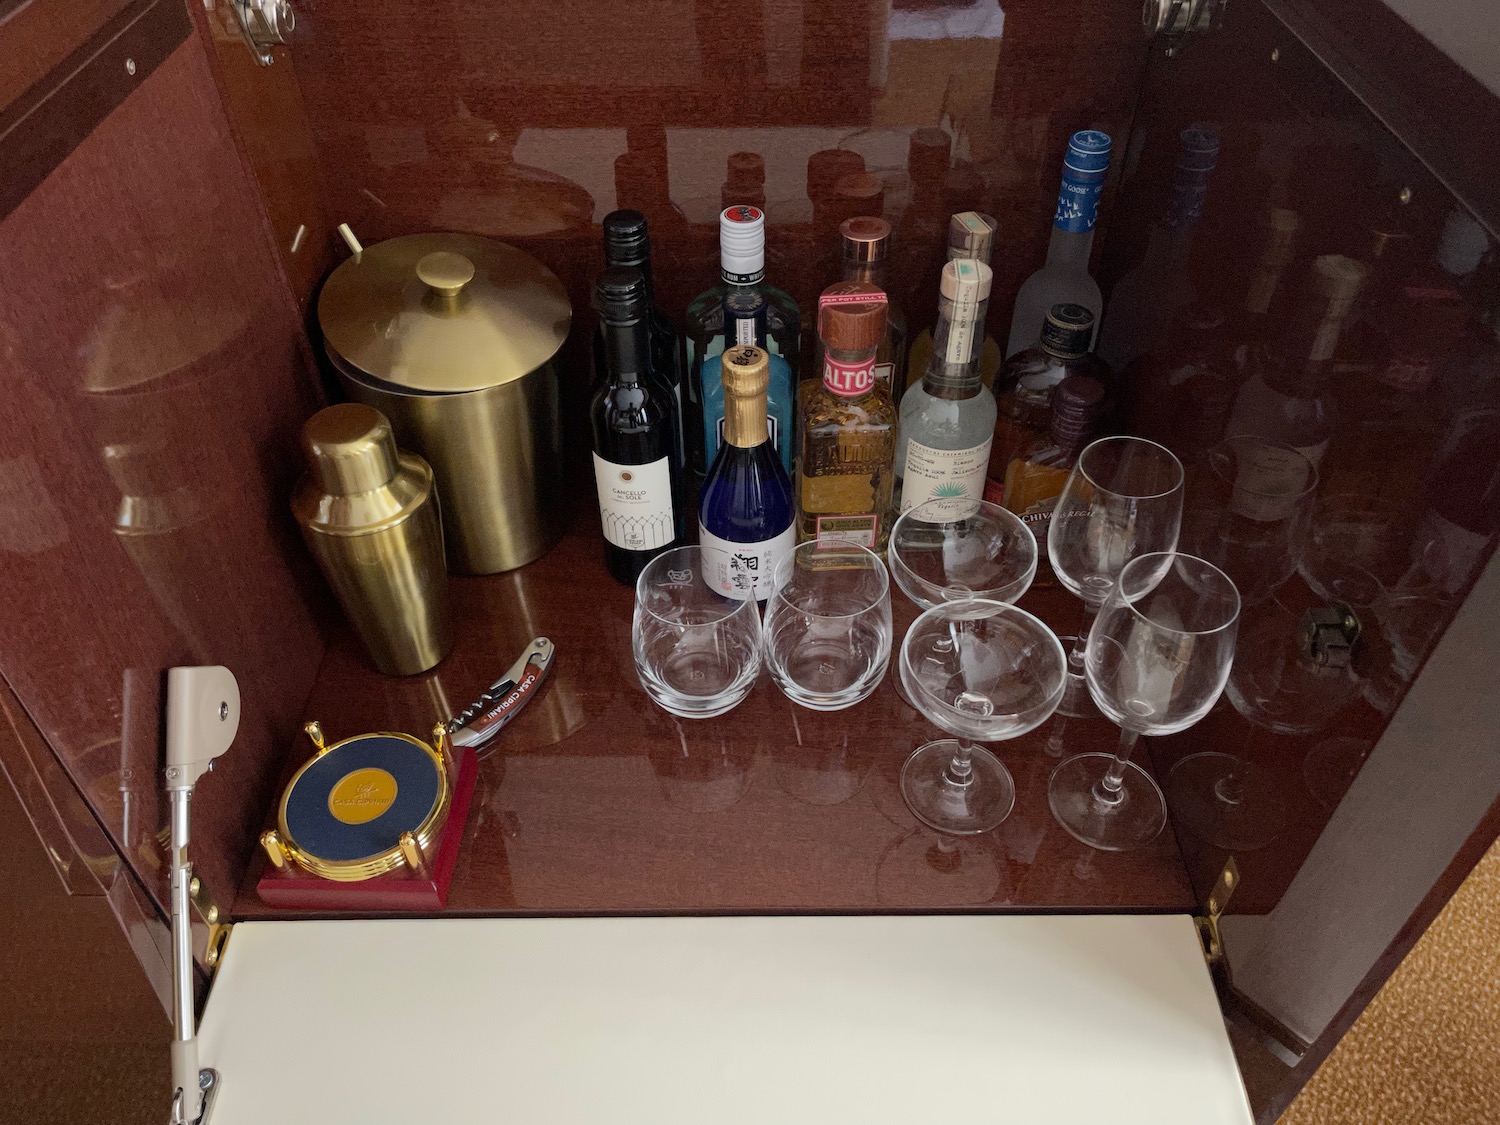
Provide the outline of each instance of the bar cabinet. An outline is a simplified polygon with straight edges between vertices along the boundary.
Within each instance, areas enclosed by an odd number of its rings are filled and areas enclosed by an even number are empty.
[[[0,372],[0,546],[8,595],[0,612],[0,761],[70,893],[105,896],[164,1005],[170,1000],[161,714],[165,668],[222,663],[237,675],[245,705],[238,738],[193,802],[200,963],[214,1035],[233,1037],[211,985],[218,962],[306,942],[329,960],[349,941],[372,973],[455,919],[485,919],[480,938],[431,937],[454,958],[516,939],[499,919],[610,917],[593,939],[660,957],[715,942],[713,915],[748,915],[789,959],[800,941],[859,943],[856,914],[889,938],[894,916],[969,916],[926,919],[925,939],[1016,962],[1091,918],[1127,928],[1077,931],[1080,963],[1155,927],[1211,977],[1255,1120],[1275,1120],[1500,831],[1500,564],[1491,559],[1500,513],[1500,98],[1376,0],[1150,0],[1145,15],[1129,0],[672,0],[651,4],[453,0],[0,0]],[[1003,339],[1015,290],[1041,260],[1066,138],[1087,127],[1116,140],[1093,256],[1129,425],[1192,460],[1220,438],[1237,386],[1225,323],[1284,319],[1314,258],[1344,254],[1369,271],[1330,371],[1332,415],[1312,536],[1291,578],[1245,612],[1231,690],[1204,722],[1141,753],[1170,798],[1169,830],[1139,852],[1094,852],[1063,832],[1047,811],[1048,727],[1001,748],[1018,784],[1016,812],[966,848],[963,877],[901,803],[895,775],[929,728],[888,683],[849,712],[800,712],[765,684],[722,719],[679,722],[648,704],[629,663],[631,594],[605,574],[588,470],[588,285],[601,266],[599,218],[619,206],[648,215],[660,306],[673,316],[714,279],[719,208],[746,199],[767,209],[769,273],[807,309],[833,276],[841,202],[816,173],[833,149],[880,181],[874,205],[895,227],[889,287],[917,328],[931,321],[948,214],[974,208],[999,219],[990,329]],[[366,241],[446,229],[520,245],[562,278],[576,313],[560,362],[570,530],[543,559],[510,573],[453,579],[455,651],[430,674],[393,680],[370,670],[301,545],[289,512],[301,422],[334,395],[312,314],[319,283],[342,257],[341,222]],[[256,895],[267,860],[255,843],[282,784],[307,754],[300,724],[317,718],[334,738],[377,729],[421,733],[465,705],[536,635],[557,644],[554,678],[482,766],[443,923],[307,920]],[[1206,823],[1185,761],[1209,751],[1240,763],[1239,820]],[[1222,146],[1188,219],[1173,209],[1179,133],[1209,123]],[[1065,634],[1080,608],[1063,590],[1037,588],[1021,602]],[[1167,965],[1140,966],[1139,1005],[1172,992]],[[628,924],[655,915],[705,916],[656,940]],[[1080,719],[1068,743],[1109,748],[1113,727]],[[997,999],[1026,990],[999,968],[984,980]],[[263,1003],[313,988],[289,969]],[[305,1021],[323,1035],[354,1033],[310,1006]],[[894,595],[898,638],[916,612]],[[1037,930],[983,928],[1024,916]]]

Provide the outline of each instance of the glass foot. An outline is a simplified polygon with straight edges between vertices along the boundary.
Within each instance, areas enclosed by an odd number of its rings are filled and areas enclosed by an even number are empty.
[[[1049,802],[1055,818],[1072,836],[1091,847],[1107,851],[1124,851],[1141,847],[1155,839],[1166,823],[1166,806],[1160,788],[1146,771],[1132,762],[1126,765],[1118,798],[1112,801],[1101,800],[1095,793],[1115,758],[1111,754],[1089,753],[1072,757],[1058,766],[1049,781]]]
[[[877,867],[876,880],[877,901],[884,905],[925,908],[936,908],[990,903],[998,899],[1004,882],[1003,866],[993,838],[960,837],[949,834],[935,834],[926,827],[916,826],[892,843],[886,850]]]
[[[1004,821],[1014,806],[1015,790],[1012,778],[1005,766],[991,753],[978,746],[972,747],[969,776],[962,783],[956,782],[951,768],[960,749],[957,740],[945,739],[928,743],[919,748],[908,758],[901,771],[901,792],[913,814],[921,821],[937,831],[958,835],[970,835],[989,831]]]
[[[1286,822],[1286,805],[1269,774],[1243,759],[1220,752],[1202,752],[1183,759],[1172,769],[1168,782],[1174,821],[1194,836],[1225,851],[1248,851],[1264,847],[1281,834]]]
[[[1072,718],[1084,718],[1099,717],[1100,713],[1089,692],[1085,676],[1071,662],[1067,665],[1068,671],[1063,697],[1056,714]],[[1076,636],[1060,636],[1059,640],[1066,652],[1071,652],[1077,640]]]

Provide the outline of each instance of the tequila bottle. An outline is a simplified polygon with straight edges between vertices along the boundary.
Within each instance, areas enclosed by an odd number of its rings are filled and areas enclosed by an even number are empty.
[[[1107,134],[1092,129],[1075,133],[1069,142],[1046,263],[1024,282],[1016,298],[1006,350],[1007,359],[1037,342],[1046,313],[1057,303],[1073,303],[1088,309],[1097,321],[1104,306],[1100,289],[1088,271],[1099,198],[1108,171],[1112,141]]]
[[[924,378],[904,395],[900,408],[900,434],[895,468],[900,512],[933,498],[980,499],[983,494],[996,416],[995,397],[982,386],[980,368],[984,338],[983,327],[993,276],[989,266],[973,258],[947,262],[942,273],[940,307],[934,349]]]
[[[894,400],[905,379],[906,363],[906,318],[902,309],[891,297],[886,287],[886,265],[891,239],[891,225],[881,217],[858,216],[844,220],[840,226],[843,281],[869,284],[887,294],[887,331],[877,353],[876,378],[884,382]]]
[[[999,226],[993,217],[973,210],[953,214],[949,224],[946,260],[950,262],[963,258],[974,259],[990,267],[994,238]],[[914,383],[923,378],[931,364],[933,353],[933,329],[923,329],[912,342],[907,365],[908,376]],[[983,386],[990,388],[1003,363],[1000,345],[991,334],[984,333],[980,360],[980,378]]]
[[[878,349],[886,334],[886,294],[864,282],[840,282],[826,289],[820,298],[818,326],[823,360],[821,378],[805,380],[799,388],[798,540],[834,540],[854,542],[883,553],[888,539],[898,416],[887,388],[875,375]]]

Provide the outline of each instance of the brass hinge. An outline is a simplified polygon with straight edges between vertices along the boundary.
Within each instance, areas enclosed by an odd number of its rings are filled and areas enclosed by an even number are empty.
[[[1234,857],[1229,857],[1208,898],[1205,912],[1195,918],[1206,961],[1212,967],[1218,966],[1223,958],[1223,945],[1219,928],[1219,920],[1239,882],[1239,874]]]
[[[204,953],[204,965],[212,972],[216,971],[232,929],[232,924],[222,920],[221,911],[205,884],[198,876],[194,874],[189,885],[190,899],[196,911],[209,930]]]

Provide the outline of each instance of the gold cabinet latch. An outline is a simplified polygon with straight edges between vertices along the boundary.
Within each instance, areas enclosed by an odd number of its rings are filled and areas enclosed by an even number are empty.
[[[1223,945],[1219,928],[1219,920],[1239,882],[1239,874],[1234,857],[1229,857],[1208,898],[1205,913],[1194,918],[1197,926],[1205,957],[1210,967],[1217,967],[1223,959]]]
[[[204,964],[211,972],[216,971],[232,929],[232,924],[223,920],[220,909],[200,877],[194,875],[189,884],[190,899],[196,912],[209,929],[204,955]]]

